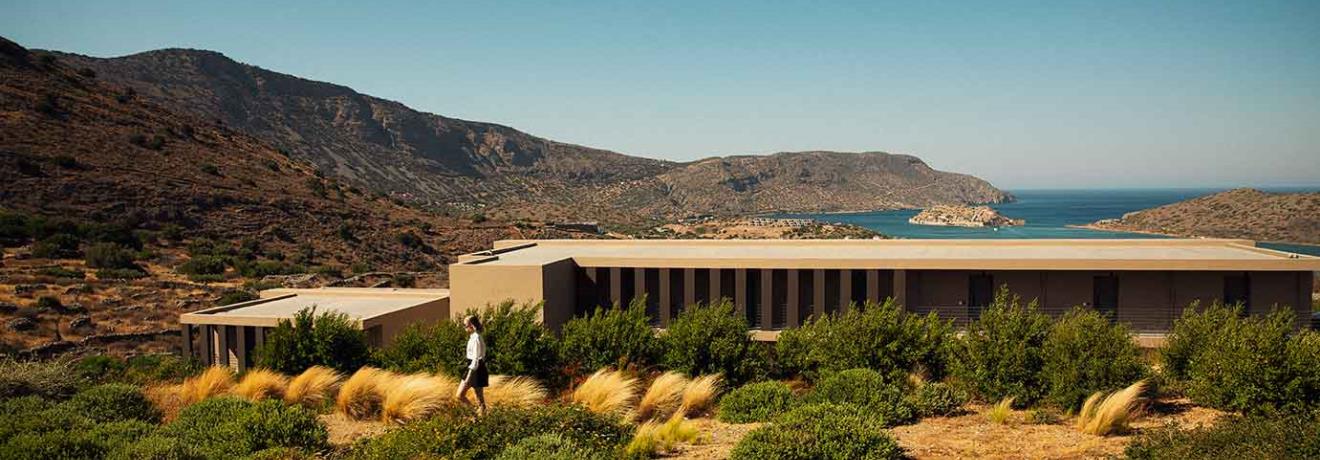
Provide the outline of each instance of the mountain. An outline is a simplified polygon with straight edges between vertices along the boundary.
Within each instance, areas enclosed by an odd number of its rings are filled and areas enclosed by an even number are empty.
[[[642,158],[539,138],[505,126],[457,119],[413,110],[402,104],[365,95],[343,86],[308,80],[244,64],[209,50],[167,49],[114,58],[98,58],[55,52],[59,59],[73,67],[92,69],[100,78],[132,88],[147,100],[253,135],[345,182],[378,192],[461,213],[480,211],[493,217],[541,220],[589,219],[622,222],[661,220],[689,214],[735,214],[774,211],[843,211],[920,207],[942,203],[995,203],[1012,198],[976,177],[936,171],[915,157],[880,153],[797,152],[760,156],[739,156],[680,163]]]
[[[1158,207],[1129,213],[1118,219],[1101,220],[1087,227],[1110,230],[1148,232],[1187,237],[1241,238],[1262,241],[1320,244],[1320,192],[1304,193],[1272,193],[1246,188],[1212,194]]]

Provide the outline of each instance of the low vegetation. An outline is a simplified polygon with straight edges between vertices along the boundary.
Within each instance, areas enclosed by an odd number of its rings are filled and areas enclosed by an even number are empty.
[[[314,307],[295,313],[291,321],[282,319],[276,327],[268,332],[264,343],[255,350],[255,360],[258,366],[288,374],[296,374],[314,366],[325,366],[344,372],[352,372],[366,364],[370,356],[365,333],[348,316],[341,313],[325,312],[317,314]]]
[[[777,417],[773,422],[751,432],[736,445],[729,458],[738,460],[769,459],[899,459],[904,457],[904,451],[890,435],[883,429],[884,423],[877,418],[869,416],[864,409],[853,405],[825,403],[801,406]]]
[[[1119,433],[1124,433],[1128,428],[1128,422],[1135,418],[1141,399],[1141,395],[1146,386],[1145,380],[1133,384],[1123,389],[1107,395],[1101,392],[1095,393],[1085,400],[1077,416],[1076,425],[1079,430],[1085,433],[1102,436]]]
[[[749,326],[745,318],[734,314],[734,307],[729,300],[725,299],[708,305],[694,305],[683,310],[670,324],[661,338],[661,346],[663,350],[662,364],[665,368],[694,376],[708,374],[719,374],[728,382],[735,385],[763,379],[769,374],[769,364],[766,347],[752,340],[748,332]]]
[[[718,415],[719,420],[732,423],[765,422],[789,410],[796,402],[791,388],[782,382],[770,381],[746,385],[732,390],[722,398],[719,406]]]

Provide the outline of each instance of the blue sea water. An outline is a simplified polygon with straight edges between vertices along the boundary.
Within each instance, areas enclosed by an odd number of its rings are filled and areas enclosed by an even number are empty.
[[[840,222],[858,225],[893,237],[919,239],[939,238],[945,239],[995,238],[1018,239],[1068,238],[1161,238],[1153,235],[1121,232],[1109,232],[1067,227],[1071,225],[1081,225],[1108,218],[1117,218],[1128,212],[1159,206],[1225,190],[1205,188],[1179,188],[1173,189],[1041,190],[1023,190],[1011,191],[1017,201],[991,206],[1007,217],[1027,220],[1023,226],[994,229],[932,226],[908,224],[908,219],[916,214],[918,210],[907,210],[838,214],[784,214],[780,217],[810,218],[826,222]],[[1261,246],[1293,252],[1320,255],[1320,246],[1297,245],[1261,242]],[[1261,188],[1266,191],[1285,192],[1318,191],[1320,187]]]

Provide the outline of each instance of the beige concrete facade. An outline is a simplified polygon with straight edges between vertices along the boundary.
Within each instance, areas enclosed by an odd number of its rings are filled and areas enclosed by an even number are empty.
[[[1298,306],[1308,310],[1314,271],[1320,270],[1320,259],[1259,248],[1247,240],[1142,239],[1138,240],[516,240],[496,242],[493,250],[461,256],[450,268],[453,311],[478,310],[504,301],[543,302],[542,319],[552,327],[599,307],[625,303],[643,293],[655,326],[663,327],[687,305],[728,297],[760,334],[798,325],[810,316],[846,309],[851,305],[891,298],[915,312],[934,312],[961,325],[975,317],[995,288],[1004,285],[1027,301],[1035,300],[1044,311],[1055,316],[1075,306],[1100,309],[1141,333],[1162,334],[1191,302],[1238,301],[1254,313]]]
[[[197,357],[205,364],[227,365],[242,372],[252,363],[251,352],[264,343],[268,331],[303,309],[315,307],[317,312],[336,312],[345,314],[367,333],[369,344],[378,347],[392,343],[395,336],[410,324],[437,321],[449,317],[449,289],[335,288],[314,289],[276,289],[261,291],[259,299],[187,313],[180,316],[184,355]]]

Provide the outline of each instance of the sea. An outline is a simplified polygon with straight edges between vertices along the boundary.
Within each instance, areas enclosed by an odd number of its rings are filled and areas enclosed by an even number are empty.
[[[809,214],[778,214],[780,218],[809,218],[824,222],[837,222],[858,225],[892,237],[914,239],[971,239],[975,238],[1034,239],[1068,238],[1079,239],[1110,238],[1163,238],[1156,235],[1135,233],[1102,231],[1068,227],[1072,225],[1081,225],[1108,218],[1117,218],[1129,212],[1155,207],[1226,190],[1226,188],[1168,188],[1164,189],[1043,189],[1009,190],[1015,197],[1015,202],[990,205],[1004,216],[1027,220],[1024,226],[995,228],[972,228],[917,225],[908,223],[908,219],[917,214],[918,210],[905,210],[851,213]],[[1260,246],[1284,251],[1320,256],[1320,246],[1267,242],[1260,242]],[[1256,187],[1261,190],[1273,192],[1307,192],[1320,191],[1320,186],[1307,187]]]

